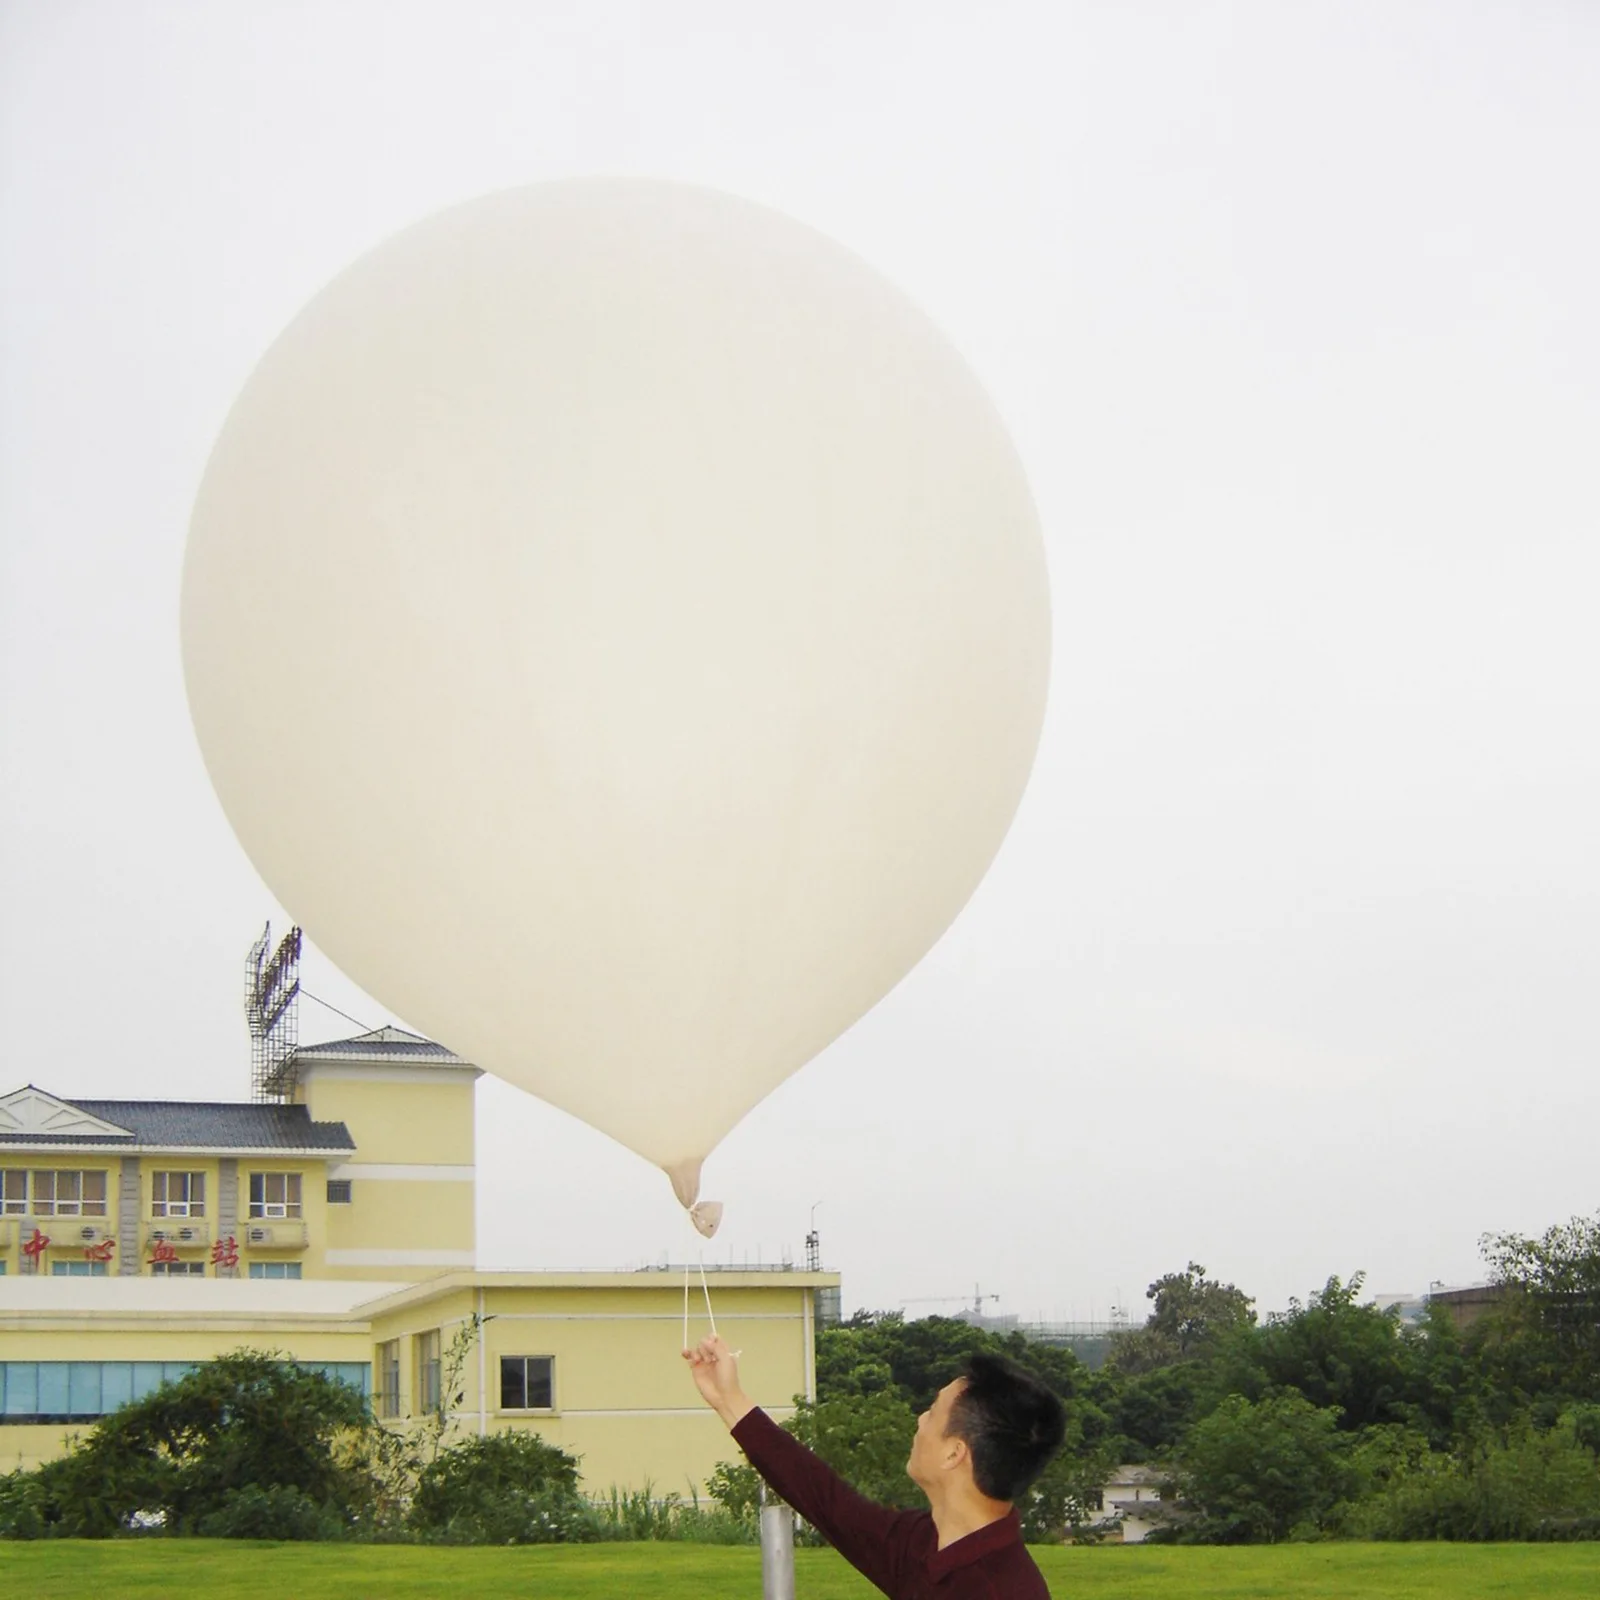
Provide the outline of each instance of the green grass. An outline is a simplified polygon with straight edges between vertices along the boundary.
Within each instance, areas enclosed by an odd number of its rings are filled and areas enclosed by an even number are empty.
[[[609,1600],[622,1595],[682,1600],[753,1600],[761,1594],[758,1550],[665,1544],[480,1549],[261,1544],[242,1542],[150,1539],[106,1542],[54,1541],[0,1544],[0,1577],[8,1594],[117,1600],[170,1595],[239,1597],[243,1600],[393,1600],[456,1594],[487,1600]],[[1108,1547],[1036,1551],[1054,1594],[1064,1600],[1359,1600],[1593,1600],[1600,1591],[1600,1544],[1479,1546],[1338,1544],[1241,1549]],[[830,1551],[797,1551],[797,1589],[800,1600],[857,1600],[877,1594]]]

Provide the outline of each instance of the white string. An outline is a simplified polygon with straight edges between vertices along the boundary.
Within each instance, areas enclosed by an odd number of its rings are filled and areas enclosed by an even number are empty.
[[[690,1349],[689,1340],[689,1316],[690,1274],[688,1262],[686,1258],[684,1276],[683,1329],[683,1341],[682,1348],[685,1352]]]
[[[702,1250],[699,1260],[699,1270],[712,1336],[717,1338],[717,1330],[704,1266]]]

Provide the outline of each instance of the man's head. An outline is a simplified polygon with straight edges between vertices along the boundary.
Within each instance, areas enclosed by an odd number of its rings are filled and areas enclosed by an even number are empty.
[[[906,1471],[932,1497],[939,1488],[969,1478],[978,1491],[991,1500],[1013,1503],[1039,1475],[1063,1442],[1066,1415],[1060,1400],[1035,1377],[1002,1358],[986,1355],[970,1356],[962,1374],[940,1390],[931,1407],[920,1418]]]

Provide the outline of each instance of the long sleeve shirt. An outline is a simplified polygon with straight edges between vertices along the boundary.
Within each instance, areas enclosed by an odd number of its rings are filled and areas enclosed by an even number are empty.
[[[1022,1540],[1020,1521],[1014,1511],[939,1550],[937,1529],[928,1511],[891,1511],[855,1492],[829,1467],[757,1407],[734,1426],[732,1436],[769,1485],[827,1538],[837,1551],[892,1600],[1049,1600],[1049,1590]]]

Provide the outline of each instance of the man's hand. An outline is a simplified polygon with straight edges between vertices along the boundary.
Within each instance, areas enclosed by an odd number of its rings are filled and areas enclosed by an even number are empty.
[[[719,1336],[713,1336],[702,1341],[692,1350],[683,1350],[684,1359],[689,1363],[695,1383],[703,1397],[730,1429],[754,1408],[754,1403],[740,1387],[736,1355]]]

